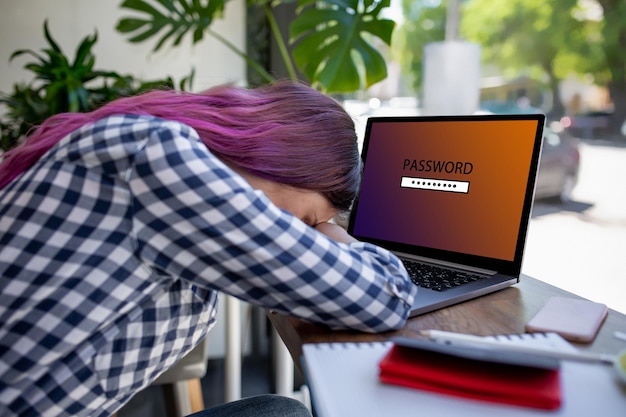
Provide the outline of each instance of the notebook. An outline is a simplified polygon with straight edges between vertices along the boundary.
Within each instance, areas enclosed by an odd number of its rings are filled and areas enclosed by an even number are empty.
[[[612,367],[604,364],[562,360],[560,371],[562,404],[558,410],[547,410],[509,405],[494,401],[478,401],[457,395],[449,395],[428,390],[409,388],[380,382],[379,364],[394,345],[391,341],[384,342],[326,343],[304,344],[302,362],[305,378],[310,391],[316,417],[358,416],[362,417],[377,416],[411,417],[416,416],[444,416],[448,417],[493,416],[519,417],[558,416],[581,416],[623,417],[626,404],[626,389],[618,383]],[[563,351],[575,349],[562,339],[544,341],[521,334],[519,343],[539,345],[543,342]],[[507,335],[507,343],[514,343]]]
[[[433,342],[423,341],[422,347],[417,347],[395,344],[379,362],[379,380],[383,383],[478,401],[511,405],[544,410],[554,410],[560,408],[562,401],[562,391],[558,361],[554,367],[549,368],[519,365],[514,354],[508,356],[512,361],[492,361],[489,355],[477,359],[463,355],[459,356],[431,350],[430,346],[441,346]],[[500,353],[495,350],[486,353]],[[465,346],[462,354],[469,348]],[[534,356],[521,354],[530,358]]]
[[[545,116],[540,114],[524,115],[493,115],[402,117],[372,117],[367,120],[362,152],[363,168],[362,184],[350,216],[348,231],[359,240],[373,243],[391,250],[403,260],[409,271],[413,270],[412,260],[425,264],[415,273],[422,281],[410,315],[415,316],[499,290],[519,282],[527,230],[533,201],[535,181],[540,155]],[[433,265],[451,268],[443,284],[434,281],[428,269]]]

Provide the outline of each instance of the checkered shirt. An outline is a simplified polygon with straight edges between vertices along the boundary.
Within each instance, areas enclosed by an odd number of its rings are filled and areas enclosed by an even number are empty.
[[[214,325],[218,291],[228,293],[249,303],[333,327],[376,332],[402,327],[415,291],[398,259],[387,251],[366,243],[341,244],[331,240],[278,207],[222,163],[203,145],[195,131],[183,124],[147,116],[118,115],[82,127],[59,142],[34,165],[0,192],[0,416],[108,416],[193,348]]]

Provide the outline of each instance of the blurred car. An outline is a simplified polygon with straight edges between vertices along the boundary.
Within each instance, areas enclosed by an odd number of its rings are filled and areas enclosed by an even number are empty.
[[[580,159],[579,140],[574,137],[565,130],[559,127],[554,128],[547,126],[544,129],[543,146],[536,183],[535,199],[556,200],[564,203],[571,200],[572,193],[578,181]]]
[[[566,130],[576,137],[585,138],[589,138],[589,139],[606,136],[612,112],[606,111],[592,111],[587,113],[570,116],[565,116],[561,119],[561,123]]]
[[[481,112],[485,113],[502,114],[514,114],[543,113],[543,111],[539,108],[531,106],[528,100],[529,99],[521,98],[515,101],[502,101],[496,100],[486,101],[481,103]]]
[[[562,122],[547,123],[544,129],[544,134],[542,151],[536,183],[535,199],[544,200],[552,200],[564,203],[571,200],[572,193],[578,181],[578,176],[580,161],[579,141]],[[476,114],[507,114],[542,113],[541,109],[526,105],[521,107],[518,102],[494,102],[482,103],[481,111]]]

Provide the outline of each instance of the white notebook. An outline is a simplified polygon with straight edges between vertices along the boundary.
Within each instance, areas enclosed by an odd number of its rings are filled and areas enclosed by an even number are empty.
[[[391,347],[391,342],[373,343],[324,343],[303,345],[303,367],[317,417],[344,417],[349,416],[370,417],[405,417],[426,416],[430,417],[487,416],[575,416],[626,417],[626,386],[621,385],[611,366],[606,364],[563,361],[561,368],[563,395],[563,406],[557,411],[548,411],[476,401],[403,387],[381,384],[378,379],[378,363]],[[505,343],[541,343],[541,339],[525,335],[519,335],[519,339],[507,335]],[[555,348],[568,348],[550,337],[548,343],[553,343]]]

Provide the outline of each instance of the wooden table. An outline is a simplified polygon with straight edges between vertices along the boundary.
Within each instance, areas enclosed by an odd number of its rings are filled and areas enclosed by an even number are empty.
[[[399,335],[420,338],[420,330],[435,329],[486,336],[490,335],[524,333],[524,325],[543,305],[552,296],[564,296],[581,298],[564,290],[522,274],[520,282],[512,287],[459,304],[415,317],[410,319],[405,327],[398,331],[376,334],[346,331],[334,331],[322,326],[313,324],[297,319],[269,312],[269,319],[288,349],[295,364],[299,366],[303,343],[381,341]],[[595,340],[590,344],[576,344],[582,350],[609,353],[617,353],[626,348],[626,342],[615,338],[612,334],[618,330],[626,333],[626,315],[611,309],[608,316]]]

